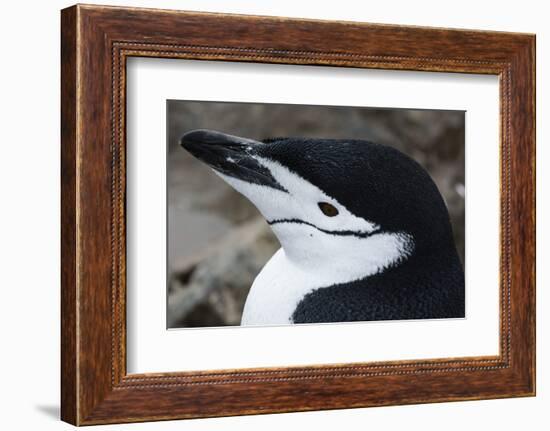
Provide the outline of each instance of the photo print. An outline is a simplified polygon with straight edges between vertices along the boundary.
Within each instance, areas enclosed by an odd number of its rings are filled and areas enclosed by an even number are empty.
[[[457,111],[168,100],[167,105],[168,263],[167,328],[309,324],[391,320],[465,318],[464,254],[465,192],[465,112]]]

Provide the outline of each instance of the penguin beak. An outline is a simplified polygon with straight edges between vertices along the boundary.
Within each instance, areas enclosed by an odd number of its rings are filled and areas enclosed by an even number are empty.
[[[250,183],[269,187],[287,192],[271,174],[269,170],[259,161],[259,150],[266,144],[250,139],[235,136],[211,130],[197,129],[184,134],[181,139],[181,144],[184,149],[219,173]]]

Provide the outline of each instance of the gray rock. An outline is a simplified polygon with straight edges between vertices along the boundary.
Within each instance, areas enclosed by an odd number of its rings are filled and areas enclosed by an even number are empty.
[[[171,290],[168,301],[168,327],[221,326],[239,324],[246,297],[254,279],[264,265],[280,246],[266,222],[258,217],[234,229],[220,241],[210,247],[209,251],[188,268],[172,277]]]

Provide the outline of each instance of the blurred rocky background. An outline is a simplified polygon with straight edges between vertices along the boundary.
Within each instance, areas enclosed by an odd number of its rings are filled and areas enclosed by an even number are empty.
[[[228,186],[203,164],[197,161],[179,146],[179,140],[183,133],[196,128],[208,128],[259,140],[271,137],[289,136],[364,139],[395,147],[417,160],[432,176],[445,200],[451,216],[457,248],[464,263],[464,155],[465,114],[461,111],[445,111],[263,104],[229,103],[185,101],[167,101],[168,151],[168,297],[167,324],[168,328],[238,325],[248,291],[255,277],[279,246],[266,223],[249,201]]]

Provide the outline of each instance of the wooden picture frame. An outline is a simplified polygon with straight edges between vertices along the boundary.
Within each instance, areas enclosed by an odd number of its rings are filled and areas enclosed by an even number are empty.
[[[80,425],[405,404],[527,396],[535,395],[535,35],[264,17],[79,5],[62,10],[61,44],[62,170],[62,235],[61,416],[64,421]],[[499,75],[500,88],[501,208],[500,232],[500,354],[495,356],[275,368],[145,374],[126,374],[125,193],[125,134],[126,60],[132,56],[331,66],[401,70],[453,72]]]

